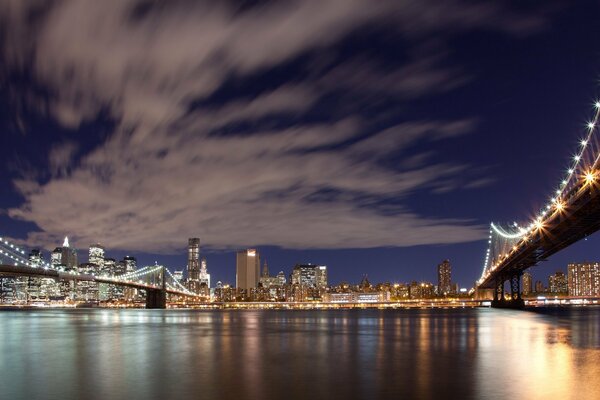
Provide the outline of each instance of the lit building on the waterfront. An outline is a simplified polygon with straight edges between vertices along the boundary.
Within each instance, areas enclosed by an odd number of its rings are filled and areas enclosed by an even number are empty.
[[[248,249],[246,250],[238,251],[236,255],[236,288],[244,290],[248,295],[252,289],[257,287],[260,276],[260,257],[258,251],[255,249]]]
[[[304,264],[297,264],[293,269],[290,278],[290,283],[293,285],[299,285],[319,289],[324,289],[327,285],[327,267],[322,265]]]
[[[593,263],[574,263],[568,264],[568,292],[570,296],[600,296],[600,265],[597,261]]]
[[[538,293],[543,293],[545,292],[545,288],[542,281],[538,280],[535,283],[535,292]]]
[[[566,275],[562,271],[558,271],[554,274],[549,276],[549,280],[548,291],[554,294],[568,294],[568,280]]]
[[[104,247],[99,244],[90,245],[89,250],[88,262],[91,264],[94,264],[98,266],[98,271],[101,271],[104,265],[105,251]]]
[[[29,277],[27,280],[27,292],[28,300],[36,300],[42,297],[41,289],[42,283],[42,278]],[[28,260],[31,267],[38,268],[42,266],[43,262],[42,254],[39,249],[32,249],[28,256]]]
[[[187,271],[188,277],[187,284],[189,290],[195,293],[199,293],[200,291],[200,247],[200,238],[188,238],[188,258]]]
[[[453,290],[451,278],[451,265],[449,260],[445,260],[440,264],[439,264],[437,268],[438,282],[438,295],[445,296],[451,294]]]
[[[210,297],[210,275],[207,269],[207,262],[205,258],[202,258],[200,263],[201,267],[200,266],[199,281],[199,289],[198,294],[199,294],[205,297]]]
[[[133,272],[137,270],[137,259],[132,256],[126,256],[122,259],[125,266],[125,273]],[[123,289],[124,299],[130,301],[134,300],[138,298],[138,290],[134,288],[126,287]]]
[[[523,273],[522,278],[522,294],[526,296],[531,294],[533,291],[533,282],[532,275],[527,271]]]
[[[409,286],[409,295],[410,299],[417,299],[430,298],[434,297],[435,293],[435,288],[433,284],[429,282],[419,282],[413,281]]]
[[[280,276],[270,276],[268,266],[266,261],[263,266],[262,272],[261,276],[259,280],[259,286],[263,288],[269,288],[275,286],[281,286],[285,285],[285,276],[282,271],[279,273],[283,275],[283,284]]]
[[[51,259],[51,265],[55,268],[67,271],[75,272],[77,271],[78,263],[77,252],[75,248],[70,247],[68,237],[65,237],[62,247],[58,247],[52,252]],[[60,291],[60,296],[73,300],[76,295],[76,289],[75,282],[71,281],[64,281],[59,283]]]

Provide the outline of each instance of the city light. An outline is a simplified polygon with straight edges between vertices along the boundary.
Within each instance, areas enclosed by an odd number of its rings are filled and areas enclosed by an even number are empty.
[[[593,171],[588,171],[585,175],[585,180],[587,184],[591,184],[591,183],[595,182],[596,179],[595,174]]]

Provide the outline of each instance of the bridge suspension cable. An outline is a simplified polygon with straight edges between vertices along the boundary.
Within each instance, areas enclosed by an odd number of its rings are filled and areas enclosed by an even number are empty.
[[[514,253],[535,234],[542,231],[550,219],[558,213],[567,212],[572,201],[577,197],[581,190],[594,184],[598,181],[600,164],[600,134],[598,133],[600,121],[600,101],[595,101],[594,106],[595,110],[593,118],[586,125],[587,131],[579,143],[578,149],[573,156],[565,175],[546,204],[539,210],[534,219],[524,226],[520,226],[515,223],[509,228],[505,228],[497,224],[491,223],[488,238],[488,248],[485,255],[480,282],[484,279],[507,258]]]

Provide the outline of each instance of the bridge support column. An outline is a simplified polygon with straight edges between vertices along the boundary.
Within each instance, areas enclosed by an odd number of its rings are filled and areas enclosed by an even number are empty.
[[[157,290],[149,289],[146,290],[147,294],[146,299],[146,309],[166,309],[166,290]]]
[[[520,309],[524,308],[524,301],[521,297],[520,284],[521,276],[521,272],[517,272],[510,275],[509,279],[510,287],[510,298],[506,298],[504,290],[504,277],[499,278],[496,283],[494,298],[492,302],[492,307],[497,308],[501,308]]]

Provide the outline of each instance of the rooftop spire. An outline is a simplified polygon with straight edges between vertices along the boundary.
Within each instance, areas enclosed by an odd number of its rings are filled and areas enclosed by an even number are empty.
[[[69,247],[69,241],[67,236],[66,235],[63,243],[63,247]]]

